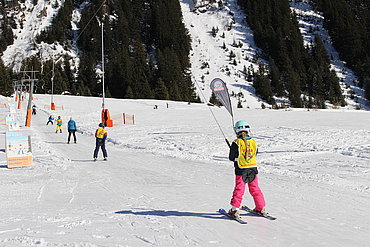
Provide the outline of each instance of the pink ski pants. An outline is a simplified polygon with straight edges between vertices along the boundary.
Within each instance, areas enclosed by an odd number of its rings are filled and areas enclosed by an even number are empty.
[[[249,183],[248,184],[249,192],[252,196],[254,200],[255,205],[255,209],[260,211],[264,208],[266,204],[265,203],[264,196],[258,185],[258,174],[257,174],[253,182]],[[236,180],[235,186],[230,204],[235,207],[239,208],[242,202],[243,196],[245,191],[246,183],[242,180],[242,176],[236,176]]]

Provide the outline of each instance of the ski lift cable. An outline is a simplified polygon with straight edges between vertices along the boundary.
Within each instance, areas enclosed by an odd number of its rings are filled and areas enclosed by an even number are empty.
[[[75,42],[77,42],[77,41],[82,34],[86,29],[90,23],[93,19],[93,18],[97,16],[97,14],[103,6],[104,5],[106,1],[104,0],[97,10],[88,22],[83,29],[79,34],[76,39]]]
[[[207,103],[207,106],[211,113],[217,125],[225,139],[229,146],[229,142],[228,142],[226,137],[217,119],[209,105]],[[203,98],[205,103],[207,102],[207,101],[196,79],[193,77],[194,80],[199,90],[199,91]]]

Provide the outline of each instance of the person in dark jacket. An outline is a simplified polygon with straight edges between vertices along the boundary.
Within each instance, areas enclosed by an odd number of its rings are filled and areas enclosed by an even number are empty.
[[[107,152],[105,147],[105,143],[107,136],[107,131],[103,128],[105,128],[105,125],[102,123],[100,123],[98,128],[95,133],[96,141],[96,146],[94,151],[94,155],[93,156],[95,162],[98,156],[99,148],[101,147],[103,154],[104,159],[106,162],[107,158]]]
[[[53,121],[54,119],[52,115],[50,115],[48,119],[48,121],[46,125],[48,125],[50,122],[53,126]]]
[[[77,129],[76,126],[76,122],[71,118],[73,117],[71,117],[68,123],[68,131],[69,133],[68,138],[68,142],[67,142],[69,145],[71,136],[73,134],[74,139],[74,143],[76,143],[76,137],[75,133]]]
[[[36,105],[33,105],[32,108],[32,115],[36,115]]]

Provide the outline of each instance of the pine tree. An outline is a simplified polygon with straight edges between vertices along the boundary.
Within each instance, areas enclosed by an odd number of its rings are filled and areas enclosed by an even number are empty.
[[[156,99],[162,100],[166,100],[170,99],[170,97],[166,86],[165,85],[165,84],[161,78],[159,78],[157,84],[156,88],[155,89],[155,95]]]
[[[59,10],[57,16],[53,18],[52,23],[52,25],[45,30],[41,32],[41,34],[36,38],[38,42],[46,42],[50,44],[51,44],[57,41],[57,42],[62,43],[67,43],[67,41],[72,39],[72,32],[71,21],[73,8],[72,1],[65,1],[63,5]]]
[[[136,98],[154,98],[153,93],[150,87],[149,82],[147,77],[149,69],[147,64],[146,62],[144,50],[141,44],[135,42],[134,49],[133,75],[133,82],[131,85],[132,88],[135,93]]]
[[[325,80],[327,85],[326,88],[327,97],[326,97],[331,103],[335,105],[339,105],[343,107],[346,104],[340,88],[339,81],[334,70],[331,70],[329,75],[328,76]]]
[[[158,59],[159,75],[163,80],[168,90],[170,95],[170,99],[175,100],[192,101],[192,94],[194,90],[189,76],[182,72],[181,65],[179,60],[176,54],[172,49],[166,48],[158,51]]]
[[[328,69],[328,68],[330,65],[330,59],[325,48],[323,43],[319,35],[317,34],[315,34],[314,45],[312,48],[311,55],[312,53],[313,60],[317,63],[318,67],[322,68],[324,70]]]
[[[96,95],[97,80],[94,67],[95,67],[95,64],[92,64],[91,61],[94,61],[89,54],[86,54],[81,57],[80,63],[79,72],[77,80],[77,84],[81,84],[81,86],[79,92],[83,95],[89,96],[93,94]],[[89,90],[85,90],[85,86],[89,88]],[[84,93],[89,93],[90,94],[86,94]]]
[[[237,104],[237,108],[243,108],[243,106],[240,99],[239,99]]]
[[[213,37],[216,37],[218,31],[218,27],[217,29],[214,27],[212,27],[211,33]]]
[[[8,17],[8,14],[4,8],[4,3],[0,4],[0,49],[0,53],[2,53],[9,45],[13,44],[14,40],[13,32],[12,29],[11,25],[11,21]]]
[[[355,72],[360,82],[360,86],[364,85],[366,78],[370,78],[370,35],[368,35],[370,32],[370,1],[355,1],[339,0],[335,1],[329,0],[314,0],[313,2],[317,10],[323,12],[324,14],[325,27],[329,32],[335,48],[340,54],[341,59],[346,61],[347,66]]]
[[[65,77],[61,67],[60,64],[56,64],[55,67],[54,85],[54,93],[59,94],[65,91],[69,91],[69,84]]]
[[[262,57],[266,58],[270,57],[270,61],[274,61],[274,63],[270,62],[270,67],[272,70],[270,73],[270,78],[272,81],[272,88],[275,95],[283,96],[284,92],[288,92],[288,96],[291,100],[292,105],[299,108],[301,104],[300,96],[301,90],[306,83],[306,68],[304,62],[308,54],[303,45],[303,39],[300,33],[298,24],[294,13],[292,14],[288,1],[270,0],[238,0],[239,5],[247,12],[249,26],[253,29],[255,42],[263,51]],[[260,87],[262,76],[257,81],[257,87]]]
[[[169,89],[169,93],[172,100],[178,101],[182,100],[182,96],[181,96],[179,88],[177,84],[173,84],[171,88]]]
[[[365,97],[370,103],[370,78],[367,78],[365,81],[364,85],[365,93]]]
[[[13,93],[13,89],[11,83],[11,74],[10,70],[5,67],[2,61],[2,59],[0,59],[0,89],[1,95],[8,96],[9,96]]]
[[[74,92],[72,90],[73,85],[75,84],[74,71],[72,71],[70,64],[70,57],[68,56],[64,56],[64,60],[63,67],[64,76],[65,76],[68,83],[68,87],[72,94],[74,94]]]
[[[288,67],[286,71],[283,75],[287,84],[287,89],[289,93],[289,98],[293,107],[298,107],[298,108],[302,107],[302,102],[300,96],[300,79],[298,73],[293,70],[293,69]]]
[[[181,69],[184,71],[190,67],[189,52],[191,48],[191,43],[190,36],[187,31],[182,20],[182,13],[180,5],[178,0],[156,0],[153,7],[153,23],[156,37],[155,41],[159,50],[164,50],[166,47],[171,48],[175,51],[181,65]]]
[[[270,58],[269,63],[269,73],[270,71],[269,77],[271,81],[271,87],[273,92],[278,96],[282,96],[284,95],[283,86],[281,82],[280,73],[279,69],[276,65],[272,58]]]
[[[133,99],[134,98],[134,94],[132,88],[129,86],[128,85],[125,96],[123,97],[129,99]]]
[[[133,70],[131,61],[128,52],[128,48],[122,47],[116,48],[115,53],[112,53],[111,58],[106,65],[106,73],[107,83],[108,87],[111,92],[113,97],[122,98],[126,95],[127,88],[133,81]]]
[[[322,92],[318,91],[318,95],[322,98],[330,101],[332,104],[341,105],[343,106],[345,103],[344,98],[340,89],[339,80],[334,71],[330,71],[330,59],[325,48],[323,43],[320,37],[316,33],[315,38],[315,42],[311,52],[312,58],[312,63],[316,64],[315,68],[316,68],[315,74],[322,76],[322,83],[323,85]]]
[[[213,92],[212,92],[211,96],[209,100],[209,104],[210,103],[217,106],[222,106],[222,103],[218,100]]]
[[[253,85],[256,91],[256,94],[260,96],[261,98],[265,100],[270,104],[274,104],[275,102],[273,97],[272,92],[270,81],[266,73],[266,70],[263,64],[259,64],[259,70],[254,74]]]

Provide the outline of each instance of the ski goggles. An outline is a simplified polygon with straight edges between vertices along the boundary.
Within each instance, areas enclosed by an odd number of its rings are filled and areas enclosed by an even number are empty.
[[[237,130],[242,129],[250,129],[250,126],[248,125],[244,126],[239,126],[236,128]]]
[[[246,126],[237,126],[239,127],[235,128],[235,132],[238,133],[244,131],[245,131],[249,132],[250,130],[250,126],[248,125],[244,125]]]

